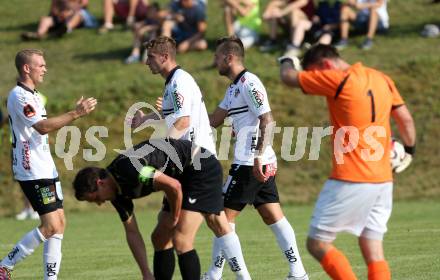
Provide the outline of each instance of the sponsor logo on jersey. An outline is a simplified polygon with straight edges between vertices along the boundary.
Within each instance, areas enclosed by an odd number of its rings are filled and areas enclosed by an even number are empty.
[[[11,262],[13,259],[19,251],[20,251],[18,247],[14,247],[10,253],[8,254],[8,258]]]
[[[46,266],[46,275],[49,277],[55,276],[56,274],[56,269],[57,263],[55,262],[51,263],[47,263]]]
[[[26,104],[23,108],[23,112],[26,117],[30,118],[34,116],[35,116],[36,112],[32,105],[28,104]]]
[[[240,80],[243,84],[246,80],[246,79],[243,75],[240,79]]]
[[[295,255],[294,251],[292,247],[289,247],[291,248],[285,251],[284,252],[284,253],[286,257],[290,263],[295,263],[297,261],[297,257]]]
[[[174,90],[172,94],[173,94],[173,100],[174,110],[176,111],[180,110],[183,106],[184,101],[184,97],[175,90]]]
[[[189,197],[188,200],[190,204],[195,204],[197,200],[197,199]]]
[[[261,92],[254,88],[253,87],[250,91],[250,95],[254,104],[256,107],[257,108],[261,107],[263,104],[264,99],[264,95]]]
[[[236,258],[237,257],[234,257],[230,259],[229,260],[230,267],[233,272],[237,272],[241,270],[241,269]]]
[[[238,97],[239,93],[240,95],[240,90],[237,88],[236,88],[234,93],[234,97]]]
[[[30,153],[31,153],[30,149],[30,145],[29,141],[22,141],[23,146],[22,151],[22,165],[25,170],[29,170],[31,169],[30,164]]]

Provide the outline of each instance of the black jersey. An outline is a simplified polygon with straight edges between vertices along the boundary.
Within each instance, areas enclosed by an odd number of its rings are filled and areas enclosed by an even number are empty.
[[[111,202],[118,212],[122,221],[126,221],[133,213],[133,204],[132,199],[144,197],[155,191],[153,187],[153,177],[155,170],[159,170],[165,174],[178,180],[181,180],[185,172],[191,165],[191,150],[192,146],[190,141],[170,139],[166,141],[162,140],[150,140],[142,142],[136,145],[131,149],[123,154],[120,154],[107,168],[118,184],[120,188],[116,198]]]

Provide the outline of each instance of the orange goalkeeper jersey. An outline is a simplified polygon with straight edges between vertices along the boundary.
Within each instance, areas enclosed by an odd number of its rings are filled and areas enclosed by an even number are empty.
[[[333,166],[330,178],[354,182],[384,182],[392,180],[392,172],[390,166],[390,143],[391,139],[390,120],[390,114],[392,109],[404,104],[403,100],[391,79],[384,74],[371,68],[364,67],[361,63],[353,64],[347,71],[335,70],[325,70],[303,71],[299,72],[299,83],[304,93],[314,95],[326,96],[333,131],[332,135],[333,153],[332,160]]]

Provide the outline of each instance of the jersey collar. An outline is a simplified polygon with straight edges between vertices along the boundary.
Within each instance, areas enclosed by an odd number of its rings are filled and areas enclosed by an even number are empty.
[[[180,66],[176,66],[176,67],[172,69],[167,78],[165,82],[165,86],[166,85],[169,83],[173,76],[176,71],[181,68]]]
[[[246,71],[247,73],[247,69],[246,68],[240,72],[235,79],[234,78],[233,84],[237,84],[239,80],[245,73]]]
[[[24,84],[20,82],[17,82],[17,86],[18,86],[29,92],[33,94],[37,93],[37,90],[35,89],[33,90],[28,87]]]

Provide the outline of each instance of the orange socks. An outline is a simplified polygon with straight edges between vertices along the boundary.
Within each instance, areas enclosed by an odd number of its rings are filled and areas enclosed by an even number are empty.
[[[371,262],[368,266],[368,280],[389,280],[391,279],[391,275],[389,267],[386,261],[384,260],[382,261]]]
[[[355,280],[357,279],[351,267],[349,262],[343,253],[336,249],[337,248],[332,248],[325,254],[321,261],[321,265],[330,277],[335,280]],[[373,279],[383,279],[381,278],[370,278]],[[370,266],[369,268],[369,277],[370,275]]]

